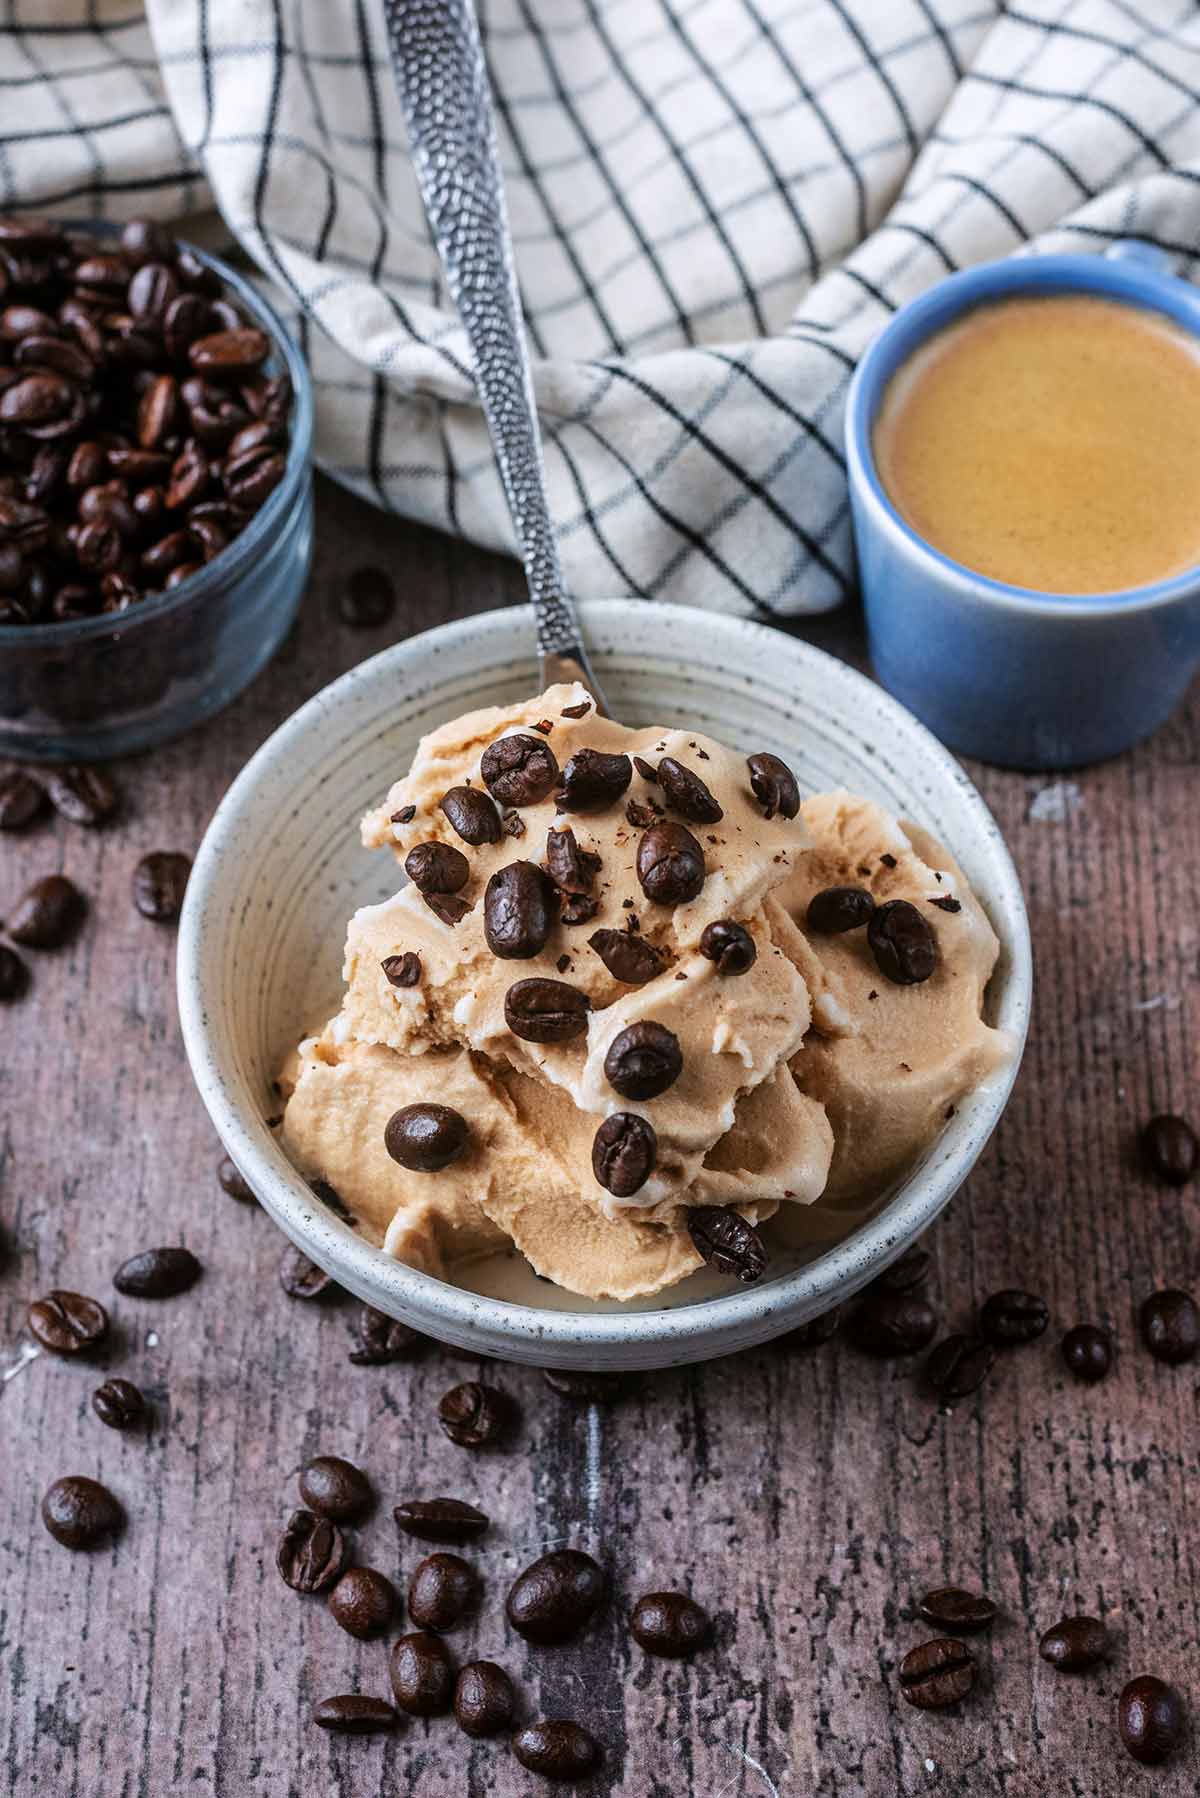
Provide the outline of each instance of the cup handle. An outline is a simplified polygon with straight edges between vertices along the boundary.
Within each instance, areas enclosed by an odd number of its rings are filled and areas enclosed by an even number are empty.
[[[1173,276],[1175,271],[1172,258],[1166,251],[1136,239],[1122,238],[1114,241],[1103,252],[1104,259],[1135,262],[1147,271],[1163,276]]]

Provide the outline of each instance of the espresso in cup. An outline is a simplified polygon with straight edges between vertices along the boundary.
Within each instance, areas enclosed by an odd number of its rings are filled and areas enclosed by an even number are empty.
[[[918,535],[948,558],[995,581],[1048,593],[1082,595],[1120,591],[1160,581],[1200,565],[1200,341],[1157,312],[1080,293],[1017,297],[981,304],[927,340],[890,379],[875,421],[872,446],[878,476],[893,505]]]

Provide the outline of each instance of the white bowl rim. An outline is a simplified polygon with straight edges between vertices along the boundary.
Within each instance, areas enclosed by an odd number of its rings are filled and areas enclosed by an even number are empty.
[[[1007,957],[1007,974],[994,1021],[1010,1033],[1014,1054],[1002,1074],[971,1094],[940,1137],[937,1165],[918,1167],[881,1210],[808,1264],[768,1284],[681,1306],[596,1313],[541,1309],[483,1295],[435,1278],[388,1257],[322,1206],[279,1148],[262,1116],[235,1097],[211,1044],[207,1022],[206,920],[219,903],[223,850],[253,799],[260,774],[319,726],[328,730],[329,712],[366,677],[395,662],[401,671],[415,659],[477,637],[482,644],[535,642],[531,607],[507,607],[455,620],[391,645],[326,685],[280,725],[249,760],[219,803],[197,852],[181,918],[177,957],[178,1004],[185,1048],[196,1086],[224,1146],[278,1225],[338,1281],[383,1310],[465,1342],[481,1334],[567,1349],[661,1348],[671,1359],[697,1359],[779,1333],[770,1324],[786,1313],[785,1328],[818,1314],[864,1284],[933,1221],[970,1172],[1004,1109],[1022,1059],[1031,1005],[1033,957],[1021,884],[998,825],[964,768],[912,714],[869,678],[828,653],[771,626],[734,616],[672,605],[660,609],[686,642],[690,612],[697,627],[734,639],[760,635],[780,652],[818,664],[830,679],[866,689],[873,707],[893,719],[958,788],[994,858],[993,922]],[[648,608],[642,600],[608,599],[577,602],[586,639],[589,614],[619,619],[623,609],[644,621]]]

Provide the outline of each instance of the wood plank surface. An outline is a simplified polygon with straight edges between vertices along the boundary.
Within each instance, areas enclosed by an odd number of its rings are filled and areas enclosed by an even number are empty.
[[[450,1492],[482,1502],[497,1524],[477,1556],[489,1590],[484,1620],[454,1638],[455,1655],[493,1655],[519,1680],[528,1714],[577,1716],[604,1742],[605,1770],[584,1789],[629,1798],[916,1798],[1200,1792],[1200,1440],[1197,1365],[1167,1369],[1137,1343],[1135,1306],[1156,1285],[1197,1286],[1197,1186],[1180,1193],[1150,1183],[1130,1155],[1135,1125],[1153,1108],[1200,1109],[1195,1050],[1200,995],[1200,705],[1132,755],[1063,780],[977,770],[1027,884],[1039,988],[1031,1044],[1013,1102],[971,1182],[930,1237],[937,1265],[930,1293],[951,1328],[994,1288],[1022,1284],[1046,1294],[1055,1320],[1043,1340],[1005,1358],[981,1394],[939,1413],[907,1365],[867,1362],[840,1341],[808,1354],[768,1351],[657,1377],[610,1411],[565,1405],[531,1369],[497,1369],[523,1420],[508,1449],[473,1457],[441,1435],[435,1402],[472,1364],[435,1348],[409,1366],[350,1366],[350,1302],[304,1306],[277,1288],[281,1239],[263,1213],[227,1199],[214,1180],[218,1146],[189,1080],[173,995],[173,931],[141,919],[129,901],[131,869],[148,849],[193,850],[216,803],[251,751],[312,691],[397,636],[521,597],[514,567],[381,516],[327,486],[320,491],[317,564],[300,626],[277,662],[227,714],[173,747],[121,765],[122,819],[95,834],[53,821],[0,846],[0,917],[33,877],[63,868],[91,895],[88,923],[70,951],[36,957],[30,997],[0,1013],[0,1322],[0,1763],[10,1798],[529,1798],[546,1787],[496,1744],[469,1744],[451,1722],[411,1723],[392,1739],[327,1739],[308,1722],[317,1698],[356,1688],[387,1695],[384,1646],[358,1643],[280,1581],[272,1561],[301,1461],[318,1450],[345,1454],[369,1471],[383,1502],[359,1534],[360,1555],[399,1579],[419,1557],[398,1545],[389,1509],[402,1496]],[[956,1714],[921,1714],[897,1697],[896,1663],[927,1631],[914,1617],[915,1596],[947,1580],[987,1589],[1001,1606],[976,1691]],[[549,1543],[587,1546],[610,1565],[616,1599],[599,1626],[574,1647],[533,1651],[503,1624],[501,1599],[513,1572]],[[101,1426],[89,1407],[98,1368],[29,1355],[23,1324],[29,1298],[59,1284],[109,1302],[115,1334],[100,1368],[138,1380],[154,1404],[151,1429],[122,1435]],[[1178,1682],[1197,1719],[1187,1747],[1165,1770],[1137,1769],[1117,1742],[1114,1702],[1126,1677],[1149,1670]],[[640,1590],[683,1584],[715,1613],[718,1645],[689,1665],[650,1661],[628,1640],[622,1614]],[[126,1505],[129,1528],[111,1551],[74,1556],[50,1540],[37,1516],[44,1488],[65,1472],[102,1477]],[[158,1304],[117,1297],[110,1274],[136,1248],[182,1240],[206,1269],[190,1295]],[[1092,1675],[1057,1677],[1036,1655],[1038,1632],[1074,1609],[1105,1616],[1117,1641],[1111,1665]],[[400,593],[392,624],[356,634],[339,621],[334,601],[348,570],[384,560]],[[1111,1323],[1119,1343],[1113,1376],[1094,1388],[1067,1379],[1056,1352],[1062,1329],[1083,1319]],[[801,633],[859,660],[858,622],[849,611]]]

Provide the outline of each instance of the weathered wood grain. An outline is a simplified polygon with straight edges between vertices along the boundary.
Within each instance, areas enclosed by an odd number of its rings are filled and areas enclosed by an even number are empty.
[[[280,1583],[271,1560],[301,1459],[322,1448],[365,1464],[386,1502],[359,1534],[362,1557],[397,1576],[419,1557],[396,1541],[388,1506],[403,1494],[447,1491],[482,1501],[498,1525],[479,1557],[494,1604],[453,1646],[496,1656],[519,1678],[531,1713],[577,1715],[604,1740],[607,1770],[588,1790],[632,1798],[885,1798],[930,1793],[1008,1798],[1200,1791],[1197,1739],[1167,1771],[1139,1772],[1116,1744],[1114,1698],[1131,1672],[1154,1670],[1180,1683],[1200,1721],[1200,1503],[1197,1368],[1160,1368],[1136,1344],[1134,1307],[1157,1283],[1197,1283],[1197,1191],[1157,1190],[1131,1164],[1132,1130],[1149,1108],[1200,1106],[1197,1072],[1200,707],[1130,756],[1062,783],[985,770],[979,778],[1023,870],[1035,930],[1039,991],[1033,1038],[1014,1101],[969,1188],[934,1232],[936,1301],[952,1326],[994,1287],[1027,1283],[1052,1301],[1052,1334],[1004,1360],[985,1393],[939,1414],[906,1368],[867,1363],[839,1342],[805,1357],[773,1350],[647,1381],[641,1393],[604,1415],[562,1404],[530,1369],[499,1370],[524,1419],[508,1450],[475,1458],[447,1442],[433,1421],[437,1397],[471,1365],[439,1351],[390,1370],[349,1366],[350,1307],[289,1303],[275,1285],[281,1240],[263,1214],[228,1200],[213,1179],[218,1150],[183,1063],[172,992],[173,933],[139,918],[128,899],[132,865],[149,848],[192,849],[233,774],[273,726],[326,680],[398,634],[521,596],[512,567],[390,521],[327,488],[321,492],[318,564],[300,628],[279,661],[228,714],[180,745],[122,766],[123,821],[95,836],[53,823],[0,846],[0,917],[30,878],[63,867],[94,896],[87,928],[69,953],[36,959],[33,995],[0,1016],[0,1304],[5,1382],[0,1392],[0,1757],[11,1798],[367,1798],[526,1798],[540,1787],[499,1745],[467,1744],[451,1723],[412,1724],[391,1741],[328,1740],[307,1722],[314,1700],[345,1688],[386,1692],[384,1648],[357,1643]],[[1002,1605],[979,1688],[957,1716],[921,1715],[896,1699],[895,1664],[925,1632],[913,1619],[916,1594],[947,1579],[987,1588]],[[141,1381],[155,1406],[149,1434],[116,1435],[90,1413],[95,1368],[20,1358],[26,1300],[59,1283],[112,1300],[117,1336],[103,1366]],[[598,1629],[576,1648],[534,1652],[506,1631],[498,1602],[517,1567],[549,1542],[592,1546],[612,1564],[617,1603]],[[641,1589],[682,1582],[718,1615],[719,1647],[690,1667],[650,1662],[627,1641],[620,1614]],[[65,1471],[102,1476],[127,1505],[129,1529],[113,1551],[74,1557],[50,1541],[36,1516],[43,1489]],[[207,1270],[191,1295],[162,1305],[115,1298],[110,1271],[138,1246],[184,1240]],[[1076,1607],[1107,1616],[1118,1638],[1113,1665],[1094,1676],[1058,1678],[1036,1658],[1037,1633]],[[357,636],[338,622],[332,600],[349,568],[384,556],[394,568],[402,601],[393,626]],[[1079,1319],[1109,1320],[1120,1340],[1115,1374],[1098,1388],[1078,1388],[1059,1371],[1057,1334]],[[856,657],[850,616],[819,622],[805,634]]]

